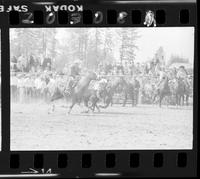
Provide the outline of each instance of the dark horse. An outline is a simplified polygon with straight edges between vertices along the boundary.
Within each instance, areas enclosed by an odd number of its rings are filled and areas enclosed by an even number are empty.
[[[189,95],[189,86],[185,80],[183,79],[178,78],[177,80],[176,78],[175,87],[175,91],[176,101],[176,105],[180,105],[178,106],[184,105],[184,100],[186,100],[186,105],[188,105]]]
[[[162,101],[165,97],[169,96],[168,97],[172,94],[171,93],[169,85],[169,81],[168,77],[165,77],[159,85],[157,89],[156,93],[153,99],[153,101],[154,103],[157,96],[159,97],[159,105],[161,108],[162,102]]]
[[[86,107],[88,107],[88,100],[86,100],[87,98],[85,96],[89,95],[87,94],[89,85],[92,80],[96,80],[97,76],[94,72],[88,72],[85,76],[81,77],[81,78],[76,85],[73,90],[71,94],[72,102],[72,103],[69,108],[68,114],[70,114],[72,109],[74,106],[76,104],[83,100]],[[89,107],[88,110],[89,112]]]
[[[104,96],[104,101],[105,105],[104,106],[102,105],[98,106],[101,108],[107,108],[110,104],[111,106],[113,102],[113,98],[115,91],[116,93],[117,88],[121,86],[124,83],[123,78],[124,77],[115,77],[114,79],[110,79],[105,89],[104,94],[105,98]]]

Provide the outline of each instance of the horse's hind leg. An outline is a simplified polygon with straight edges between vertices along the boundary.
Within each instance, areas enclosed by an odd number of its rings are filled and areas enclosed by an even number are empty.
[[[127,93],[125,93],[125,97],[123,103],[123,107],[125,107],[127,100]]]
[[[93,112],[94,112],[96,103],[94,97],[92,97],[89,99],[84,101],[85,106],[89,109],[85,112],[87,113],[91,110]],[[88,105],[88,103],[89,103],[89,104]]]
[[[152,98],[152,104],[155,104],[155,100],[158,95],[159,94],[155,94]]]
[[[84,101],[84,105],[87,109],[88,110],[84,111],[84,113],[88,113],[91,108],[91,111],[93,106],[89,106],[88,104],[89,102],[89,98],[84,98],[83,103]]]
[[[73,101],[70,107],[69,108],[68,114],[70,114],[72,110],[72,109],[76,103],[76,101]]]
[[[179,100],[179,104],[180,106],[184,106],[184,96],[182,95],[180,95]]]
[[[54,112],[55,110],[55,104],[52,104],[51,108],[51,112]]]
[[[161,107],[162,103],[162,101],[164,97],[165,96],[161,95],[159,101],[159,107]]]
[[[168,97],[167,95],[167,106],[168,108],[171,104],[171,99],[172,95],[171,93]]]
[[[134,93],[131,93],[132,106],[132,107],[136,106],[136,99],[135,101],[136,98]]]
[[[189,103],[189,95],[186,95],[186,104],[188,107]]]
[[[48,110],[48,114],[53,113],[55,110],[55,106],[53,98],[51,96],[50,102],[49,100],[50,105],[49,103],[50,106]]]
[[[100,109],[98,105],[97,104],[96,102],[95,106],[97,109],[99,113],[100,111]]]
[[[100,112],[99,105],[98,107],[97,103],[99,99],[97,98],[95,98],[93,102],[93,109],[92,110],[94,113],[95,109],[96,107],[99,113]]]
[[[180,106],[180,96],[178,94],[177,101],[177,105]]]
[[[112,96],[109,103],[111,104],[112,107],[113,105],[113,98]]]
[[[178,106],[178,95],[176,93],[175,99],[176,97],[175,101],[176,99],[176,106]]]
[[[98,98],[95,98],[93,102],[93,113],[95,110],[95,106],[97,109],[99,113],[100,111],[100,109],[98,105],[97,104],[99,100]]]
[[[97,108],[98,112],[100,111],[98,105],[97,107],[97,103],[95,102],[94,102],[91,109],[94,114],[95,108]]]
[[[54,105],[55,100],[57,100],[61,98],[62,98],[62,96],[57,94],[52,94],[54,95],[51,95],[50,99],[50,103],[53,103],[51,107],[51,111],[54,112],[55,110],[55,103]],[[45,94],[46,97],[45,98],[47,99],[48,94]]]

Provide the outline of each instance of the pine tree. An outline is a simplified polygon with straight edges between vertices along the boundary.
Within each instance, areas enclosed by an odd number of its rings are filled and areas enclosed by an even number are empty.
[[[112,38],[114,34],[113,35],[114,31],[108,28],[107,28],[105,32],[104,48],[104,52],[103,57],[104,61],[108,61],[112,60],[110,59],[112,55],[113,51],[114,42],[113,38]]]
[[[136,30],[137,29],[124,28],[120,30],[122,31],[118,33],[121,37],[121,41],[120,56],[121,63],[125,62],[129,62],[132,63],[135,59],[135,52],[138,48],[136,44],[136,40],[137,40],[139,36]]]

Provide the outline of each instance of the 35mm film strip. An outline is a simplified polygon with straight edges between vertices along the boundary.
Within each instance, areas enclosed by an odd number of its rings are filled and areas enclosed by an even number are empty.
[[[141,177],[197,177],[197,133],[198,87],[197,28],[197,10],[196,1],[192,0],[178,1],[153,1],[93,0],[53,0],[45,1],[33,0],[0,0],[0,42],[1,84],[1,126],[0,177],[60,177],[66,178]]]

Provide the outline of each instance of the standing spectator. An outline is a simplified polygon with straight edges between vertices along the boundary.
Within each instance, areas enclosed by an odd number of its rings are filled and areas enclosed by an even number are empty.
[[[144,74],[147,75],[148,74],[148,70],[147,65],[145,62],[143,69],[144,69]]]
[[[31,54],[29,60],[29,71],[34,72],[35,70],[35,57],[34,59],[33,54]]]
[[[186,79],[188,74],[187,75],[187,71],[184,66],[180,66],[177,73],[177,78],[182,79]]]
[[[135,105],[137,105],[139,100],[139,94],[140,84],[135,75],[134,78],[134,97]]]
[[[119,75],[124,75],[124,69],[122,65],[117,65],[117,70]]]
[[[38,66],[40,66],[39,58],[37,57],[35,57],[34,62],[35,60],[34,71],[35,72],[37,72]]]
[[[117,66],[114,66],[113,69],[113,75],[117,75],[117,70],[118,72]]]
[[[175,66],[171,71],[171,79],[175,79],[177,76],[177,70]]]
[[[140,63],[138,61],[136,65],[133,64],[132,68],[133,74],[133,75],[137,74],[138,76],[141,72],[141,70]]]
[[[78,76],[80,76],[81,69],[80,68],[80,62],[79,61],[75,61],[74,65],[73,63],[70,69],[70,77],[71,75],[74,79]]]
[[[17,63],[17,67],[21,70],[19,71],[26,72],[27,64],[27,60],[23,54],[18,58]]]
[[[45,57],[42,62],[42,69],[45,70],[46,69],[51,70],[52,60],[51,58],[47,57]]]
[[[104,68],[106,76],[109,72],[110,74],[112,69],[112,64],[110,63],[106,63]]]
[[[17,63],[17,59],[16,56],[13,56],[11,59],[12,64],[13,63]]]
[[[17,64],[17,59],[14,55],[11,59],[11,71],[16,72],[18,71]]]
[[[11,73],[11,81],[10,79],[11,93],[13,95],[11,95],[13,99],[12,100],[16,102],[17,100],[17,96],[18,90],[17,92],[18,82],[18,78],[16,77],[16,73],[12,72],[14,73]]]
[[[68,64],[65,64],[64,68],[63,68],[62,72],[67,75],[68,73],[69,75],[69,69]]]

